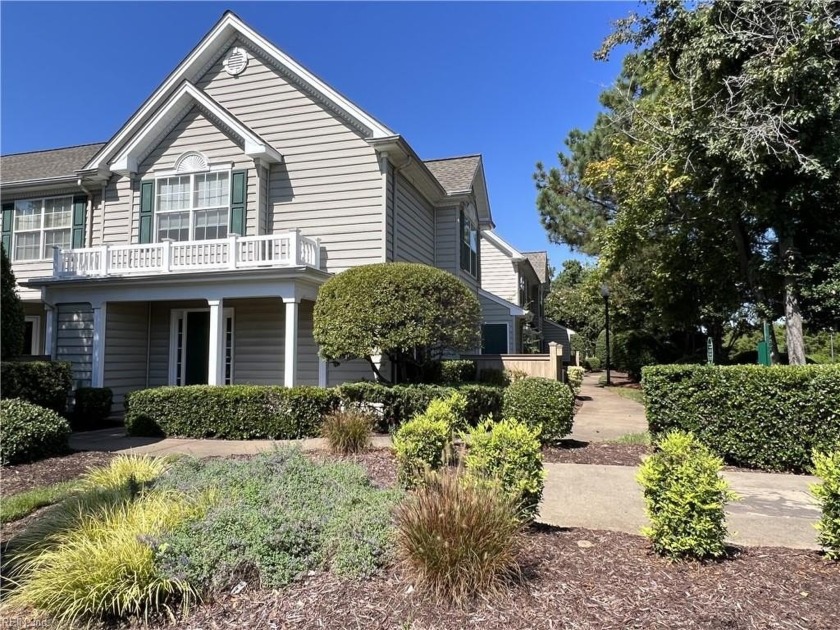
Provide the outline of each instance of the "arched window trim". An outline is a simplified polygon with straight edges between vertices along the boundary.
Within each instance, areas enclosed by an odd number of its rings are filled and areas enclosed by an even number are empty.
[[[206,172],[210,170],[210,165],[208,160],[201,152],[195,151],[187,151],[178,158],[175,164],[175,172],[179,174],[202,172]]]

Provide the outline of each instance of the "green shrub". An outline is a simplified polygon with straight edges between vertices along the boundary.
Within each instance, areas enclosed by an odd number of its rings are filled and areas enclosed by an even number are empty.
[[[475,362],[471,360],[445,360],[440,363],[441,373],[441,382],[448,384],[457,384],[475,381],[477,368]]]
[[[331,452],[341,455],[348,455],[358,453],[367,449],[370,445],[373,422],[373,416],[355,409],[335,411],[327,415],[324,419],[321,430],[322,435],[327,441]]]
[[[0,415],[2,419],[0,426],[0,459],[3,465],[26,463],[49,457],[65,454],[69,451],[68,442],[70,427],[66,420],[53,411],[18,399],[0,400]]]
[[[242,439],[294,439],[319,435],[323,416],[338,408],[339,399],[336,390],[324,388],[304,386],[296,387],[235,385],[226,386],[197,385],[181,387],[164,387],[132,392],[126,402],[126,430],[131,435],[160,435],[199,438]]]
[[[478,384],[466,384],[453,387],[434,385],[403,385],[389,386],[376,383],[360,382],[341,385],[338,389],[343,403],[347,406],[356,406],[368,411],[376,413],[379,418],[378,429],[384,431],[397,427],[416,415],[424,413],[431,401],[438,398],[445,398],[455,391],[459,392],[467,400],[464,415],[466,423],[473,426],[486,416],[497,418],[501,416],[503,389],[498,387]]]
[[[479,382],[489,385],[501,387],[507,387],[510,383],[510,376],[507,371],[503,369],[487,368],[482,368],[478,375]]]
[[[195,594],[186,580],[164,575],[156,561],[160,536],[183,522],[196,519],[206,510],[209,501],[205,495],[188,496],[169,492],[150,492],[133,501],[121,502],[100,508],[97,512],[79,518],[75,526],[55,533],[50,538],[49,545],[25,551],[16,558],[14,582],[17,586],[6,599],[7,604],[15,608],[31,608],[51,615],[57,626],[71,626],[79,622],[136,616],[146,617],[166,605],[179,602],[186,605]]]
[[[447,419],[420,414],[401,426],[393,436],[393,445],[397,461],[398,481],[403,487],[412,488],[420,483],[427,471],[439,469],[446,462],[452,441],[452,428]]]
[[[67,400],[73,384],[72,373],[70,364],[66,362],[44,361],[18,362],[4,362],[0,366],[0,382],[2,382],[2,399],[9,399],[18,398],[39,406],[47,408],[59,413],[65,413],[67,406]]]
[[[399,491],[374,489],[361,466],[344,462],[315,463],[294,448],[283,448],[248,460],[179,460],[156,486],[189,495],[215,491],[218,501],[202,519],[185,523],[160,539],[159,553],[160,565],[165,574],[175,579],[183,579],[202,591],[228,590],[243,579],[266,588],[281,587],[313,570],[324,569],[355,577],[370,575],[389,560],[392,542],[391,512],[400,495]]]
[[[75,404],[72,416],[73,428],[77,430],[99,428],[103,426],[110,415],[113,398],[113,391],[109,388],[99,388],[85,387],[76,389],[75,394]]]
[[[602,365],[601,361],[598,357],[594,356],[590,356],[585,358],[583,362],[583,367],[588,371],[597,371],[601,369]]]
[[[727,532],[725,522],[725,503],[736,498],[720,474],[724,462],[688,433],[676,431],[667,435],[658,445],[658,450],[643,462],[637,477],[643,490],[647,514],[652,526],[643,529],[643,533],[649,538],[658,553],[677,558],[687,557],[702,558],[723,556],[725,552],[725,539]]]
[[[0,356],[7,360],[12,360],[21,355],[24,343],[25,327],[25,315],[23,305],[18,293],[16,279],[5,248],[0,245],[0,304],[2,304],[2,318],[0,318]]]
[[[648,424],[654,438],[674,429],[692,432],[698,439],[727,461],[736,465],[773,470],[801,472],[810,469],[812,451],[830,452],[840,434],[840,366],[693,366],[657,366],[644,369],[643,386]]]
[[[519,502],[510,494],[502,492],[491,484],[468,482],[451,473],[427,476],[425,484],[406,498],[396,511],[397,549],[399,559],[413,582],[422,590],[442,600],[460,602],[476,595],[492,595],[500,593],[509,579],[519,574],[517,554],[521,546],[521,522],[519,518]]]
[[[526,520],[532,520],[536,514],[543,490],[545,477],[538,431],[532,429],[515,419],[506,419],[498,423],[488,422],[478,426],[469,433],[469,448],[465,462],[466,470],[470,476],[498,481],[503,489],[513,495],[519,503]]]
[[[446,423],[449,428],[450,432],[456,432],[464,430],[468,427],[465,416],[467,405],[467,401],[464,395],[457,391],[452,391],[447,398],[437,398],[432,400],[427,407],[423,415],[428,419],[433,421],[440,420]]]
[[[560,439],[569,434],[572,429],[574,406],[574,398],[569,387],[560,382],[543,378],[527,378],[512,384],[505,391],[503,412],[505,418],[516,418],[530,427],[539,429],[542,443],[550,443]]]
[[[812,492],[820,505],[822,514],[820,520],[816,526],[819,532],[818,539],[827,557],[834,560],[840,560],[840,446],[831,453],[823,453],[815,452],[813,456],[814,468],[814,473],[821,479],[821,483],[812,486]]]
[[[580,393],[581,387],[583,382],[585,371],[582,367],[571,366],[567,368],[567,373],[568,383],[571,388],[574,395],[576,398]]]

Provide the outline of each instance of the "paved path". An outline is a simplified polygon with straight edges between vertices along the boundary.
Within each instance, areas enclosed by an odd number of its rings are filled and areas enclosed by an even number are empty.
[[[624,435],[648,431],[643,405],[614,393],[597,385],[600,374],[595,374],[588,374],[584,377],[580,395],[584,403],[575,416],[571,439],[586,442],[599,442],[612,441]]]
[[[150,438],[126,436],[123,427],[108,429],[71,434],[70,447],[75,450],[90,451],[105,451],[123,453],[146,454],[160,456],[171,454],[186,454],[201,457],[256,454],[283,445],[296,445],[305,451],[325,450],[327,446],[324,438],[312,438],[296,440],[228,440],[172,438]],[[390,436],[374,436],[372,440],[374,448],[390,448]]]
[[[641,490],[635,480],[637,467],[546,463],[547,476],[539,520],[548,524],[564,527],[579,527],[637,533],[647,524]],[[727,519],[731,542],[752,546],[780,546],[796,548],[817,548],[814,525],[821,514],[809,494],[808,486],[817,480],[811,476],[750,472],[725,472],[724,475],[742,499],[727,506]]]

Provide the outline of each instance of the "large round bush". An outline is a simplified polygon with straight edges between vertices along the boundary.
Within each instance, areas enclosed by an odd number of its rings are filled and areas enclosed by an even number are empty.
[[[2,416],[2,424],[0,439],[0,457],[3,465],[25,463],[68,452],[68,439],[71,431],[68,422],[54,411],[18,399],[0,400],[0,416]]]
[[[505,391],[503,407],[504,418],[514,418],[532,427],[540,428],[540,440],[544,443],[553,442],[569,434],[572,430],[574,406],[574,399],[571,389],[563,383],[545,378],[525,378],[511,384]]]

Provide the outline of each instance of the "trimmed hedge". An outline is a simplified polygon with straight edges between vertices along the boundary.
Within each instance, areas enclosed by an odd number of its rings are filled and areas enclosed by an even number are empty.
[[[676,429],[690,432],[728,462],[742,466],[772,470],[801,472],[810,469],[812,450],[827,452],[834,448],[840,436],[840,366],[715,366],[676,365],[646,367],[642,374],[648,424],[653,437],[657,437]]]
[[[126,428],[129,435],[146,436],[172,436],[200,438],[241,439],[292,439],[319,436],[323,417],[339,407],[339,398],[336,390],[311,386],[296,387],[235,385],[225,386],[196,385],[181,387],[163,387],[132,392],[126,399]]]
[[[541,443],[548,444],[567,436],[572,431],[574,408],[574,396],[570,387],[561,382],[545,378],[526,378],[513,383],[505,390],[503,408],[504,417],[516,419],[530,427],[539,429]]]
[[[110,388],[101,388],[85,387],[76,389],[75,396],[75,404],[72,417],[72,425],[75,430],[101,428],[110,415],[114,395]]]
[[[4,465],[27,463],[45,458],[64,454],[69,451],[68,442],[70,428],[66,420],[52,410],[18,399],[0,400],[0,413],[2,420],[0,427],[0,462]]]
[[[386,430],[390,427],[399,426],[416,415],[424,413],[431,401],[437,398],[448,398],[455,390],[467,400],[464,415],[467,425],[474,426],[485,417],[500,418],[504,391],[501,387],[477,384],[470,384],[454,386],[426,385],[399,385],[389,386],[377,383],[361,382],[341,385],[337,388],[344,404],[355,404],[369,410],[376,410],[380,418],[379,429]]]
[[[460,384],[475,381],[477,372],[477,367],[475,362],[471,360],[445,360],[440,362],[441,375],[440,378],[442,383],[447,384]]]
[[[73,384],[72,373],[70,363],[53,361],[33,361],[29,362],[1,362],[0,367],[0,380],[2,384],[2,399],[21,399],[36,405],[50,409],[58,413],[65,413],[67,406],[67,400]]]

